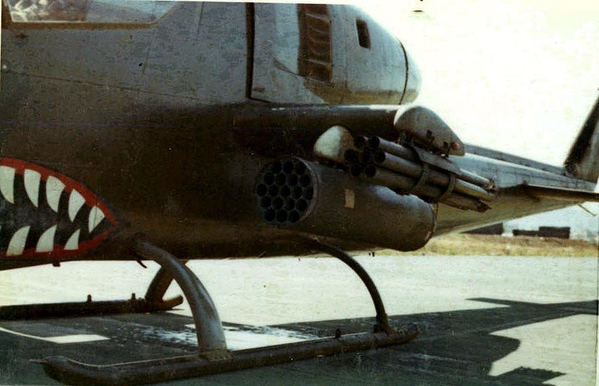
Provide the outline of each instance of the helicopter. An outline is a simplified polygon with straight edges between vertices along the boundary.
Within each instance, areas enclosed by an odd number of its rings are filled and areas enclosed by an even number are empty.
[[[198,338],[198,356],[98,367],[58,357],[41,361],[48,375],[67,383],[146,383],[214,373],[402,343],[417,336],[418,326],[409,324],[396,329],[390,325],[374,282],[348,252],[371,247],[413,252],[433,238],[599,199],[595,189],[599,173],[599,101],[594,104],[562,168],[462,142],[456,132],[432,109],[416,104],[421,78],[418,68],[402,43],[362,10],[351,6],[316,4],[230,3],[88,0],[60,1],[3,0],[2,14],[0,154],[0,270],[81,261],[153,260],[162,266],[144,297],[121,302],[7,306],[0,311],[21,318],[119,312],[154,312],[172,309],[184,298],[163,299],[174,280],[191,306]],[[198,259],[307,255],[321,251],[342,260],[360,276],[374,301],[377,323],[372,332],[285,346],[235,352],[228,350],[216,308],[204,286],[184,263]]]

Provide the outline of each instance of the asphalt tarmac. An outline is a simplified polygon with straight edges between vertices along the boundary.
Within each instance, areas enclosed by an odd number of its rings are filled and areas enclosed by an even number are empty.
[[[199,379],[173,381],[171,385],[544,385],[597,385],[598,258],[394,256],[359,256],[359,260],[377,284],[393,325],[415,322],[422,330],[416,340],[399,346],[210,376]],[[374,309],[367,292],[354,273],[337,260],[328,258],[281,258],[208,261],[194,261],[189,264],[209,291],[224,323],[229,349],[236,349],[298,341],[333,335],[338,328],[344,334],[370,330],[374,322]],[[48,319],[24,321],[0,321],[0,385],[56,385],[32,359],[61,355],[87,363],[104,364],[195,354],[196,339],[189,311],[185,305],[175,313]],[[128,299],[133,291],[142,297],[157,268],[153,263],[146,269],[132,263],[65,263],[61,268],[43,267],[0,272],[0,304],[84,301],[89,293],[96,300]],[[178,295],[179,289],[174,285],[168,293]]]

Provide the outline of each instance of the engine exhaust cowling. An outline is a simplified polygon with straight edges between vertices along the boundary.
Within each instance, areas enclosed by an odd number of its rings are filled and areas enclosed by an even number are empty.
[[[255,193],[257,198],[259,215],[268,224],[276,227],[367,244],[402,251],[415,250],[425,245],[432,235],[435,224],[435,214],[432,206],[415,196],[400,195],[385,187],[366,183],[341,171],[296,158],[288,158],[275,161],[266,165],[258,175]]]

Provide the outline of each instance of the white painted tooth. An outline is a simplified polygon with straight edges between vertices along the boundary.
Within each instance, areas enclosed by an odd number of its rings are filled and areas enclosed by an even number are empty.
[[[36,252],[41,252],[39,253],[48,252],[52,252],[54,249],[54,242],[55,234],[57,229],[57,225],[54,225],[46,230],[41,236],[38,241],[36,248]]]
[[[66,185],[56,177],[50,176],[46,183],[46,195],[47,201],[49,205],[54,211],[54,212],[58,212],[61,195]]]
[[[89,218],[88,223],[89,233],[91,233],[102,221],[105,217],[104,213],[99,207],[95,206],[91,210],[89,214]]]
[[[23,254],[30,229],[30,226],[25,226],[16,231],[13,235],[10,241],[7,249],[6,256],[18,256]]]
[[[15,169],[11,167],[4,166],[0,166],[0,191],[6,200],[14,205],[14,191]]]
[[[79,244],[80,230],[76,230],[70,237],[65,245],[64,249],[67,250],[75,250],[79,249]]]
[[[24,179],[25,189],[29,198],[36,208],[39,204],[39,193],[41,178],[41,174],[35,170],[26,169],[24,172]]]
[[[83,205],[84,205],[85,201],[84,197],[78,192],[76,190],[72,190],[69,200],[69,206],[68,211],[71,221],[75,220],[77,214]]]

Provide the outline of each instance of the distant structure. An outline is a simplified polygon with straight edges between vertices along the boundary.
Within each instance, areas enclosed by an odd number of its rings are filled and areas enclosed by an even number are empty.
[[[504,227],[503,223],[498,223],[500,224],[496,224],[479,228],[465,232],[463,233],[469,234],[490,235],[502,235],[504,232]]]
[[[514,229],[512,230],[513,236],[524,236],[535,237],[539,237],[539,231],[537,230],[528,230]]]
[[[595,230],[587,230],[586,238],[588,241],[596,244],[599,245],[599,231]]]
[[[558,227],[542,226],[537,230],[525,230],[515,229],[512,231],[514,236],[528,236],[533,237],[554,238],[569,239],[571,231],[570,227]]]
[[[539,237],[552,237],[556,238],[569,239],[571,231],[570,227],[539,227]]]

